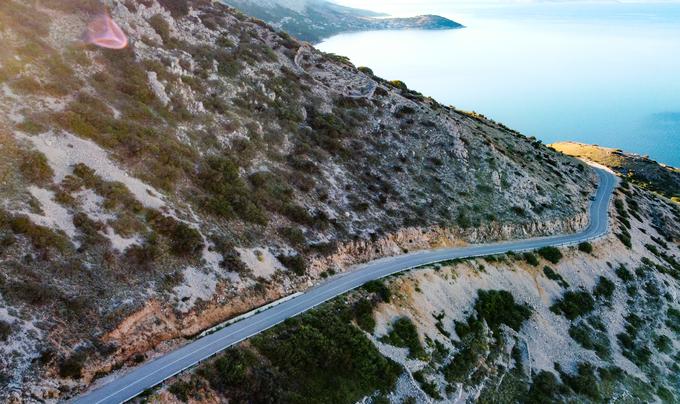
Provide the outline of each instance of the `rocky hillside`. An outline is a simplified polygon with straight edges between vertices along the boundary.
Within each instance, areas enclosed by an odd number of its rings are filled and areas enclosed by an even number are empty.
[[[235,8],[247,14],[263,20],[301,40],[316,43],[339,33],[356,31],[413,29],[440,30],[464,28],[461,24],[443,17],[434,15],[427,15],[405,18],[394,18],[375,12],[341,6],[325,0],[223,0],[222,2]]]
[[[325,402],[407,403],[446,402],[547,403],[564,402],[597,403],[618,401],[676,403],[680,397],[680,208],[641,189],[623,184],[611,209],[613,233],[601,240],[567,248],[453,261],[423,268],[379,282],[373,282],[318,309],[245,342],[192,371],[178,377],[151,394],[151,401],[170,403],[193,402]]]
[[[0,397],[42,399],[69,396],[113,370],[139,363],[230,317],[309,286],[360,261],[416,249],[469,242],[572,231],[583,227],[594,177],[587,166],[481,116],[461,113],[412,91],[399,81],[389,82],[295,40],[261,22],[213,1],[147,0],[108,1],[88,0],[38,1],[5,0],[0,8],[0,234]],[[130,40],[122,50],[100,48],[81,41],[87,25],[107,10]]]
[[[637,185],[670,198],[674,201],[680,203],[680,169],[662,164],[641,155],[611,148],[574,142],[559,142],[549,146],[569,156],[582,157],[609,167],[630,181]]]

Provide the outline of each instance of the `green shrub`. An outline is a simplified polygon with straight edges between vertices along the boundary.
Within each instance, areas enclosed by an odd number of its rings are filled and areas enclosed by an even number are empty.
[[[168,387],[168,391],[174,395],[179,400],[183,402],[188,402],[189,400],[190,394],[194,391],[195,387],[193,384],[186,382],[182,380],[178,380]]]
[[[279,255],[277,258],[286,268],[294,272],[296,275],[301,276],[305,274],[307,265],[306,260],[301,255],[297,254],[298,255]]]
[[[398,347],[408,348],[409,352],[409,357],[414,358],[423,358],[425,355],[425,351],[422,346],[419,338],[417,330],[410,318],[406,317],[401,317],[393,322],[391,331],[380,339],[383,342]]]
[[[62,361],[59,366],[59,375],[64,378],[78,379],[82,377],[82,369],[87,358],[86,354],[83,352],[75,352],[70,356]]]
[[[429,396],[436,400],[441,400],[442,398],[436,383],[427,381],[424,373],[421,369],[421,371],[417,371],[412,374],[414,379],[418,382],[423,391]]]
[[[502,290],[479,290],[477,300],[474,307],[477,313],[478,319],[484,319],[489,327],[494,331],[498,330],[501,324],[504,324],[518,332],[524,322],[531,317],[531,309],[526,305],[516,304],[514,298],[510,292]]]
[[[523,258],[524,258],[526,262],[533,266],[537,266],[539,265],[539,261],[535,254],[534,254],[530,252],[527,252],[523,254]]]
[[[663,386],[659,386],[656,393],[663,403],[675,403],[677,402],[675,396],[672,391],[667,388]]]
[[[616,268],[615,272],[618,277],[624,282],[627,283],[632,281],[636,278],[635,277],[623,264],[621,264]]]
[[[615,284],[607,278],[600,276],[596,285],[593,291],[593,295],[597,297],[602,297],[607,300],[611,299],[615,290]]]
[[[391,299],[391,292],[389,288],[385,285],[384,281],[380,280],[375,280],[367,282],[363,285],[363,289],[370,293],[373,293],[379,296],[384,303],[389,303]]]
[[[46,185],[51,183],[53,178],[54,173],[49,165],[45,156],[41,152],[35,151],[24,151],[19,154],[21,159],[19,168],[24,178],[33,184],[42,185]]]
[[[552,268],[548,266],[544,266],[543,271],[547,278],[556,282],[561,286],[568,289],[569,285],[563,277],[552,269]]]
[[[373,314],[373,304],[370,300],[362,299],[357,302],[353,305],[354,316],[355,320],[360,328],[369,333],[373,333],[375,328],[376,323]]]
[[[174,18],[177,18],[185,16],[189,13],[189,3],[185,0],[159,0],[159,4],[171,13]]]
[[[680,310],[670,307],[667,311],[667,318],[665,324],[674,332],[680,336]]]
[[[151,227],[159,233],[167,238],[170,244],[171,252],[175,255],[185,257],[198,255],[204,247],[204,241],[199,231],[183,222],[178,221],[172,217],[164,215],[157,211],[149,210],[147,213],[147,220]]]
[[[554,264],[557,264],[563,256],[559,249],[555,247],[544,247],[536,251],[538,254],[545,259]]]
[[[220,355],[216,360],[209,364],[201,367],[196,373],[208,380],[211,387],[219,392],[227,392],[231,386],[240,384],[246,381],[248,368],[257,362],[254,354],[247,350],[234,348],[230,348]]]
[[[205,159],[199,173],[199,183],[208,194],[208,208],[214,213],[229,219],[240,218],[244,220],[258,224],[266,224],[268,220],[266,213],[253,199],[253,193],[248,189],[247,185],[240,176],[238,166],[230,159],[224,157],[215,156]]]
[[[632,248],[632,241],[630,233],[623,231],[625,232],[617,233],[616,235],[619,240],[628,248]]]
[[[568,389],[562,385],[553,373],[541,370],[533,379],[532,383],[526,398],[526,404],[540,404],[562,402],[560,398],[563,395],[568,393]]]
[[[356,69],[367,75],[372,77],[374,74],[373,70],[369,68],[364,66],[361,66]]]
[[[279,234],[289,242],[293,245],[299,247],[305,246],[306,242],[305,236],[303,232],[300,228],[294,227],[283,227],[279,229]]]
[[[10,226],[14,233],[26,236],[31,242],[35,248],[42,250],[53,248],[61,252],[66,252],[70,245],[70,243],[66,236],[56,232],[49,228],[34,224],[27,216],[21,215],[12,217],[11,220]]]
[[[161,38],[165,46],[172,48],[177,46],[178,44],[177,40],[172,37],[170,31],[170,27],[168,23],[162,15],[158,14],[152,16],[148,21],[151,26]]]
[[[610,343],[607,334],[598,332],[589,327],[585,322],[582,321],[577,324],[569,326],[569,335],[584,348],[586,349],[595,351],[599,358],[605,359],[609,357],[610,353]]]
[[[567,319],[572,320],[589,313],[595,308],[595,302],[591,296],[587,291],[566,291],[561,300],[560,300],[550,307],[550,310],[557,314],[563,314]]]
[[[654,344],[656,348],[659,352],[666,353],[671,353],[673,345],[672,346],[672,341],[668,336],[664,335],[658,335],[654,340]]]
[[[470,219],[466,212],[464,211],[460,211],[456,219],[457,224],[462,228],[465,229],[469,228],[472,224]]]
[[[593,247],[591,243],[587,242],[583,242],[578,245],[578,247],[579,251],[584,252],[588,254],[592,253],[593,249]]]
[[[0,320],[0,341],[5,342],[6,342],[11,334],[12,330],[11,324],[3,320]]]
[[[197,373],[208,381],[212,388],[237,402],[263,403],[268,402],[300,402],[321,401],[331,403],[354,403],[371,394],[391,391],[403,370],[394,362],[380,355],[374,344],[358,329],[350,323],[352,316],[352,309],[340,301],[327,304],[320,308],[291,319],[251,339],[250,347],[230,349],[213,361],[207,362],[198,369]]]
[[[408,91],[408,87],[407,86],[403,81],[399,80],[393,80],[388,83],[390,84],[394,87],[400,90],[404,91]]]
[[[484,377],[484,366],[479,364],[492,360],[502,346],[498,341],[503,341],[500,324],[504,324],[516,330],[520,329],[525,321],[531,316],[531,310],[525,305],[516,304],[511,294],[506,291],[486,291],[480,290],[475,305],[475,314],[468,317],[465,323],[455,321],[455,329],[460,341],[457,345],[458,351],[449,363],[444,366],[442,371],[447,381],[452,382],[464,383],[470,378],[477,380]],[[489,326],[493,334],[490,338],[484,322]]]
[[[595,367],[588,363],[578,363],[577,372],[575,375],[570,375],[565,373],[561,373],[561,377],[565,384],[567,385],[578,394],[581,394],[598,401],[601,399],[601,395],[599,387],[600,385],[599,381],[595,373]]]

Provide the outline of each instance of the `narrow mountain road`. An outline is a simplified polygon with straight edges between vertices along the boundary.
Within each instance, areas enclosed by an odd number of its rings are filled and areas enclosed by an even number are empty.
[[[602,237],[608,233],[608,213],[611,198],[616,185],[616,177],[603,169],[596,169],[599,179],[599,185],[595,196],[591,203],[589,215],[590,221],[588,227],[580,233],[480,245],[475,245],[467,247],[430,250],[377,260],[357,267],[352,271],[336,276],[295,298],[196,340],[172,352],[140,366],[95,390],[76,399],[74,403],[119,403],[124,402],[188,368],[243,340],[260,333],[288,319],[311,309],[335,297],[358,287],[369,281],[381,278],[421,266],[458,258],[465,258],[506,253],[510,251],[526,251],[548,246],[570,245]]]

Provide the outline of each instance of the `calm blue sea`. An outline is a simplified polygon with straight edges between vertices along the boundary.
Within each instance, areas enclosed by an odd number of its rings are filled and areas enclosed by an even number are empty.
[[[329,39],[318,46],[321,50],[349,56],[357,66],[370,66],[382,78],[403,80],[412,88],[461,109],[477,111],[547,143],[562,140],[573,140],[620,148],[646,155],[661,162],[680,167],[680,4],[573,3],[569,4],[548,3],[499,6],[455,6],[446,1],[426,0],[419,2],[402,2],[390,12],[405,14],[438,13],[466,25],[465,29],[450,31],[391,31],[344,34]]]

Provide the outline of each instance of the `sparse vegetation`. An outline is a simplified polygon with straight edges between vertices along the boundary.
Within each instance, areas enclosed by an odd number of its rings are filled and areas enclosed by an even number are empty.
[[[306,261],[303,256],[298,254],[296,255],[281,255],[276,258],[287,268],[297,275],[301,276],[305,274],[307,265]]]
[[[569,284],[565,281],[563,277],[552,269],[552,268],[548,266],[544,266],[543,271],[547,278],[552,280],[556,282],[561,286],[564,288],[568,288]]]
[[[273,329],[253,338],[251,347],[240,347],[230,349],[216,359],[201,366],[197,372],[214,389],[236,400],[256,402],[355,402],[364,396],[379,390],[385,392],[392,388],[402,370],[397,364],[381,356],[371,342],[357,329],[350,324],[351,311],[339,301],[289,320]]]
[[[557,314],[563,314],[567,319],[572,320],[589,313],[595,308],[595,302],[590,294],[587,291],[581,290],[579,291],[568,291],[564,293],[563,297],[550,307],[550,310]]]
[[[0,320],[0,341],[5,342],[7,341],[12,331],[12,329],[11,324],[3,320]]]
[[[386,303],[390,303],[391,299],[391,292],[389,288],[385,284],[383,280],[374,280],[370,281],[363,285],[363,289],[370,293],[374,293],[379,296],[382,302]]]
[[[535,254],[534,254],[530,252],[526,252],[528,253],[524,253],[523,256],[526,262],[533,266],[537,266],[539,265],[539,261]]]
[[[579,251],[584,252],[588,254],[591,254],[593,251],[593,247],[591,243],[587,242],[583,242],[578,245],[578,247]]]
[[[615,290],[615,284],[611,281],[605,277],[600,276],[596,285],[593,291],[593,295],[599,298],[602,298],[608,301],[611,299]]]
[[[399,347],[408,348],[410,357],[415,358],[424,358],[425,352],[418,335],[417,329],[409,317],[401,317],[392,322],[392,327],[388,334],[382,337],[381,341],[388,344]]]

